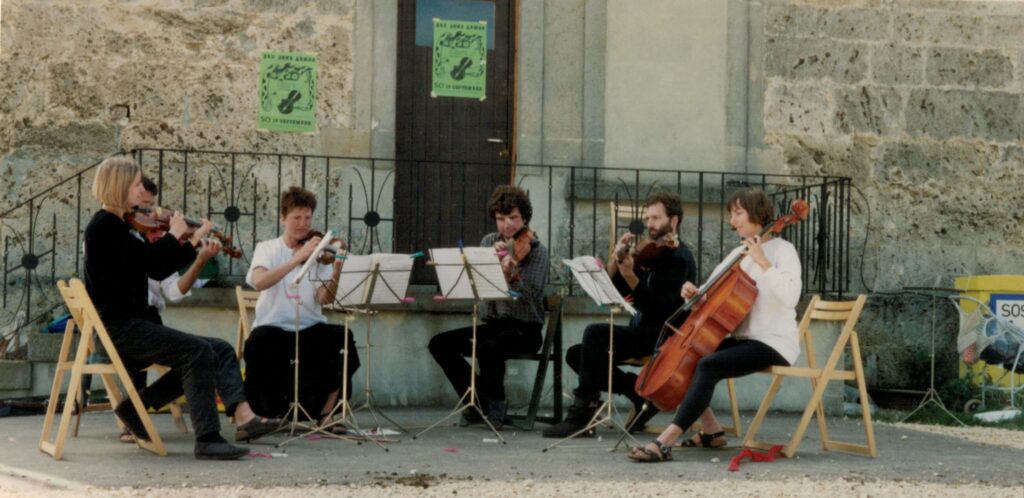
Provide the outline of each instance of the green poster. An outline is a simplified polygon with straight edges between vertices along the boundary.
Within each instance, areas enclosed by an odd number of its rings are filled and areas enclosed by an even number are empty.
[[[308,53],[265,52],[261,54],[260,67],[258,129],[273,131],[294,132],[316,132],[315,110],[316,106],[316,55]]]
[[[485,100],[486,91],[487,23],[481,22],[444,20],[433,18],[433,73],[431,91],[431,97],[443,96],[469,98]]]

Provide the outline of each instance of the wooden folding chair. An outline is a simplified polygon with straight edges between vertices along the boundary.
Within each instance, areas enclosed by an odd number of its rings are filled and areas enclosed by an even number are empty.
[[[868,404],[868,399],[857,333],[854,328],[867,298],[863,294],[853,301],[824,301],[815,295],[810,302],[799,326],[800,337],[804,345],[808,367],[773,367],[766,371],[774,377],[743,442],[743,446],[764,449],[769,449],[772,445],[754,439],[784,377],[802,377],[810,380],[812,393],[798,424],[783,452],[787,457],[792,457],[805,434],[812,416],[816,415],[821,436],[823,450],[835,450],[876,457],[877,453],[873,425]],[[867,444],[862,445],[830,439],[826,425],[822,399],[829,381],[855,380],[858,388]],[[824,367],[817,368],[809,325],[815,320],[842,322],[841,332]],[[853,371],[837,369],[841,356],[848,344],[852,355]]]
[[[137,445],[161,456],[166,456],[166,449],[121,360],[81,280],[73,279],[68,283],[59,280],[57,286],[72,317],[67,324],[59,356],[39,446],[40,450],[59,460],[62,456],[74,406],[82,385],[82,375],[87,374],[99,374],[115,407],[123,399],[115,379],[120,379],[124,391],[130,399],[150,437],[150,441],[135,440]],[[51,442],[49,438],[51,432],[63,382],[64,374],[70,372],[70,378],[67,393],[55,440]],[[109,359],[109,363],[87,363],[90,354],[94,349],[94,341],[97,337],[101,341]],[[73,361],[70,357],[76,323],[80,332],[78,347]]]
[[[609,229],[608,254],[611,255],[620,237],[620,232],[628,231],[630,223],[637,220],[643,222],[643,213],[644,209],[642,206],[622,205],[615,202],[610,202],[609,205],[611,219]]]
[[[248,310],[255,308],[259,295],[259,291],[250,290],[246,290],[241,286],[235,286],[238,309],[240,315],[236,335],[236,358],[241,361],[244,350],[244,344],[251,332],[252,319],[250,318]]]

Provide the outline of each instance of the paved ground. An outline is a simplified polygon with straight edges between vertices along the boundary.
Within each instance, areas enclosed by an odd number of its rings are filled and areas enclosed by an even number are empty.
[[[623,451],[609,452],[616,438],[609,429],[601,437],[542,452],[551,441],[541,438],[539,432],[503,431],[508,445],[486,442],[494,437],[485,429],[442,426],[415,440],[405,436],[401,442],[388,444],[388,453],[373,444],[356,445],[334,440],[301,440],[281,450],[268,444],[252,445],[253,451],[278,455],[271,458],[255,457],[233,462],[206,462],[193,459],[191,434],[177,432],[167,414],[155,417],[170,452],[166,458],[118,442],[110,414],[96,413],[85,415],[79,437],[68,441],[64,461],[55,461],[36,449],[43,417],[0,418],[0,494],[15,493],[37,496],[68,489],[83,494],[149,494],[152,488],[176,488],[184,496],[197,494],[199,488],[224,497],[293,491],[303,495],[360,494],[373,490],[375,494],[440,494],[466,493],[507,495],[512,485],[520,495],[656,494],[666,485],[673,496],[681,492],[700,493],[705,485],[742,494],[817,495],[832,493],[849,494],[945,495],[964,494],[1024,496],[1023,450],[889,425],[877,425],[878,459],[821,451],[814,423],[795,458],[766,463],[745,463],[737,473],[727,471],[728,461],[740,451],[734,446],[727,450],[676,450],[675,461],[652,466],[628,462]],[[387,413],[404,425],[423,427],[447,413],[442,410],[394,410]],[[795,415],[779,414],[769,418],[761,434],[782,441],[796,424]],[[829,419],[835,438],[862,440],[863,432],[858,419]],[[655,423],[668,421],[664,413]]]

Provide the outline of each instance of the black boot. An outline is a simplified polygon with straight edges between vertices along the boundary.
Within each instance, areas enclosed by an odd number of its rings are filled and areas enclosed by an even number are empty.
[[[651,419],[659,413],[659,410],[652,404],[638,396],[632,399],[633,407],[627,417],[625,426],[631,433],[635,433],[643,431]]]
[[[491,425],[497,430],[501,430],[505,422],[507,411],[507,404],[506,400],[493,400],[488,402],[486,410],[487,412],[487,418]]]
[[[577,397],[572,405],[568,409],[567,417],[561,422],[545,429],[543,432],[543,437],[548,438],[565,438],[580,431],[590,423],[599,405],[596,400],[584,400]],[[596,434],[593,428],[581,434],[577,437],[592,437]]]

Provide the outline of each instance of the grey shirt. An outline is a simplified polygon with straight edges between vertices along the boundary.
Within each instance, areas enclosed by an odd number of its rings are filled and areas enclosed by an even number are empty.
[[[522,295],[514,300],[488,301],[482,306],[481,319],[485,321],[489,319],[513,319],[529,323],[544,324],[544,290],[547,282],[549,265],[547,248],[537,240],[529,254],[520,264],[520,279],[510,284],[510,289]],[[491,247],[500,237],[499,233],[495,232],[487,235],[481,241],[481,247]]]

